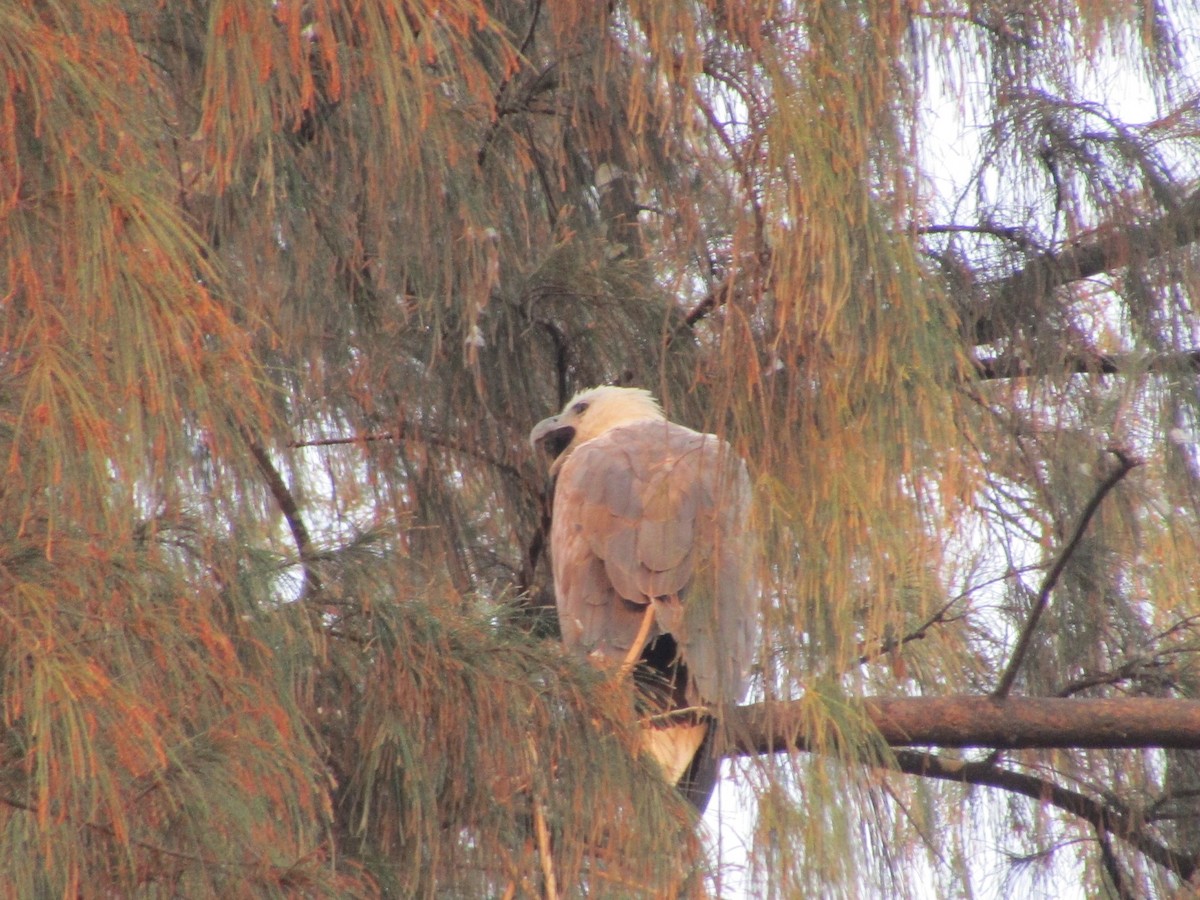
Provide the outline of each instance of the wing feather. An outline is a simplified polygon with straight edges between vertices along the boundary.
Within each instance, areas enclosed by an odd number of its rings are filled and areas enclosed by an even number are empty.
[[[656,622],[651,638],[663,631],[672,633],[692,673],[698,701],[731,702],[741,698],[750,657],[757,601],[750,588],[746,522],[750,488],[744,464],[718,439],[666,421],[644,420],[615,428],[577,447],[561,469],[556,486],[551,537],[556,591],[566,644],[619,662],[635,639],[646,603],[654,601]]]

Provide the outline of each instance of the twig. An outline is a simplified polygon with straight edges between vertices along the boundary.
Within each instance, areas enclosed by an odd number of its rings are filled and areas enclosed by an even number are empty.
[[[866,665],[885,655],[894,651],[911,642],[925,639],[928,631],[935,626],[953,623],[961,620],[966,614],[947,615],[954,605],[967,598],[973,593],[995,584],[1005,581],[1017,575],[1043,567],[1042,563],[1010,569],[1001,575],[969,586],[946,602],[919,626],[901,637],[883,640],[878,643],[874,649],[863,652],[856,661],[857,665]]]
[[[1067,698],[1094,687],[1116,685],[1148,672],[1153,667],[1160,667],[1164,664],[1153,659],[1135,658],[1110,671],[1094,672],[1073,680],[1057,691],[1054,696],[1061,698]]]
[[[457,440],[442,437],[402,421],[392,430],[345,437],[332,437],[290,442],[288,446],[293,449],[356,444],[383,441],[416,441],[450,450],[479,459],[519,479],[524,479],[525,473],[518,467],[505,461],[481,448],[469,445]]]
[[[874,649],[861,653],[856,662],[860,666],[869,664],[879,658],[899,649],[908,643],[924,639],[930,629],[937,625],[948,624],[962,619],[963,615],[948,616],[949,609],[966,595],[961,594],[945,604],[933,615],[915,629],[898,638],[891,638],[880,641]]]
[[[477,153],[477,164],[480,168],[485,164],[489,148],[498,130],[505,111],[501,106],[501,101],[519,67],[512,73],[504,77],[494,93],[493,107],[496,111],[496,115]],[[535,0],[527,31],[516,52],[518,58],[524,58],[534,37],[542,6],[542,0]]]
[[[1067,564],[1077,548],[1091,520],[1108,494],[1140,461],[1117,448],[1108,448],[1119,460],[1119,466],[1106,477],[1096,490],[1083,511],[1074,531],[1066,545],[1062,549],[1043,581],[1033,608],[1019,637],[1008,664],[992,696],[999,699],[1008,695],[1028,651],[1036,626],[1049,601],[1050,595]]]
[[[543,807],[540,801],[535,801],[533,809],[535,831],[545,884],[544,895],[547,900],[557,900],[558,894],[552,856],[550,852],[549,836]]]

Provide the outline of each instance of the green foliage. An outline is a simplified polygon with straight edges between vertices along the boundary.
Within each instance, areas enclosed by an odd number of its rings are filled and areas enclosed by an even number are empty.
[[[213,2],[20,2],[0,7],[0,486],[0,879],[17,894],[514,896],[563,895],[698,895],[712,866],[686,809],[639,761],[629,697],[548,641],[543,469],[525,443],[529,428],[577,389],[610,380],[652,388],[673,419],[723,433],[746,455],[755,478],[767,610],[757,697],[801,700],[816,756],[752,760],[739,773],[759,798],[749,873],[764,896],[907,889],[916,879],[958,886],[971,872],[962,789],[896,777],[854,697],[993,690],[1046,572],[1106,472],[1112,445],[1145,461],[1107,500],[1063,572],[1016,683],[1027,694],[1195,696],[1200,535],[1195,338],[1200,125],[1193,81],[1195,14],[1186,4],[993,2],[919,5],[860,0],[809,3]],[[1013,755],[999,761],[1144,812],[1147,836],[1195,853],[1194,759],[1182,752],[1133,766],[1128,751]],[[1089,847],[1088,878],[1149,893],[1179,884],[1126,841]],[[942,93],[982,137],[947,198],[928,98]],[[1093,830],[1013,803],[1013,852],[1028,856]],[[1153,117],[1132,123],[1105,104],[1106,78],[1136,70],[1156,103]]]
[[[380,604],[355,628],[356,641],[332,648],[332,664],[319,685],[319,727],[335,748],[336,801],[342,847],[369,860],[386,893],[399,896],[495,896],[508,888],[534,894],[544,852],[535,839],[535,815],[547,822],[554,872],[563,885],[586,884],[596,896],[627,896],[633,886],[655,897],[677,891],[681,873],[693,872],[694,890],[702,871],[692,812],[633,751],[639,738],[631,698],[578,661],[568,659],[556,643],[529,637],[509,623],[466,616],[444,605],[413,602]]]

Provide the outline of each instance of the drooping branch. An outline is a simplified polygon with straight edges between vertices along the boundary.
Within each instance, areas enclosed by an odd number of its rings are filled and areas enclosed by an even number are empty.
[[[1080,516],[1072,535],[1060,551],[1043,580],[1033,607],[1016,643],[1011,657],[993,694],[997,698],[1003,698],[1009,693],[1027,653],[1038,622],[1049,602],[1050,596],[1067,564],[1078,546],[1092,519],[1107,495],[1132,469],[1139,465],[1139,461],[1117,448],[1110,448],[1110,452],[1117,457],[1119,464],[1098,486]]]
[[[181,851],[124,834],[110,825],[88,820],[79,820],[78,824],[89,831],[111,840],[119,847],[123,843],[156,856],[169,858],[215,870],[224,869],[233,869],[249,871],[268,870],[276,872],[282,877],[294,870],[294,866],[284,862],[245,859],[241,855],[218,858],[201,853]],[[38,816],[41,812],[36,805],[5,795],[0,795],[0,805]],[[314,848],[308,853],[317,853],[319,848]],[[74,821],[67,815],[65,821]]]
[[[496,136],[505,115],[520,111],[521,107],[505,107],[502,102],[512,80],[521,69],[520,65],[502,79],[494,94],[493,105],[495,112],[490,128],[485,136],[477,153],[477,165],[481,168],[485,165],[489,150]],[[533,42],[541,12],[542,5],[541,0],[535,0],[525,35],[515,52],[515,59],[522,65],[527,64],[526,56]],[[532,90],[526,101],[531,100],[535,94]]]
[[[1141,826],[1141,822],[1122,806],[1097,800],[1082,793],[1033,775],[995,766],[990,761],[964,762],[917,751],[904,750],[894,754],[897,768],[910,775],[994,788],[1021,795],[1049,805],[1087,821],[1102,834],[1115,836],[1125,841],[1154,862],[1174,872],[1187,882],[1197,870],[1198,861],[1195,856],[1176,851],[1150,836]]]

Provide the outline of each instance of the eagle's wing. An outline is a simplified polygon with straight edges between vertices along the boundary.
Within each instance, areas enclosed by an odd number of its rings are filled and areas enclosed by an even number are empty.
[[[750,483],[743,462],[720,440],[665,421],[645,420],[618,427],[573,449],[556,482],[551,540],[557,600],[566,645],[620,662],[637,636],[647,602],[654,604],[656,622],[650,638],[668,631],[675,639],[700,701],[716,703],[740,701],[749,664],[757,610],[748,577],[751,556],[746,525]]]

